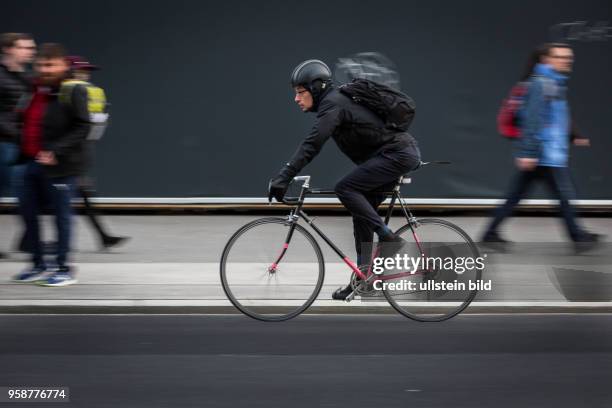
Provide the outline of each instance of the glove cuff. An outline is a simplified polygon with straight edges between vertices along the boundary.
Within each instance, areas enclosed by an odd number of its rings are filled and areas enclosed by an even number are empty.
[[[280,170],[279,175],[280,176],[289,181],[298,174],[298,172],[290,163],[286,163],[284,167]]]

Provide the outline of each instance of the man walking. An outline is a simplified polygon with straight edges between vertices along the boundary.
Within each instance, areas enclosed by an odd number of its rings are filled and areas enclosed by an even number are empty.
[[[77,176],[83,172],[85,140],[89,131],[89,117],[87,107],[87,91],[83,86],[76,85],[68,104],[59,101],[58,94],[61,84],[69,76],[69,66],[64,49],[60,44],[42,44],[35,65],[35,70],[37,75],[35,92],[24,114],[21,153],[26,162],[23,191],[20,202],[26,223],[26,233],[32,245],[32,267],[14,277],[15,282],[30,282],[37,281],[44,286],[63,286],[75,283],[74,272],[67,264],[71,233],[71,199]],[[46,201],[52,204],[58,236],[56,267],[47,277],[47,265],[44,258],[38,217]]]
[[[120,245],[126,241],[129,237],[117,236],[111,235],[105,230],[91,201],[95,191],[94,183],[92,178],[87,173],[92,164],[91,162],[94,155],[94,145],[101,135],[97,135],[93,138],[88,138],[86,145],[86,154],[87,158],[84,169],[84,174],[77,178],[76,193],[83,199],[84,207],[84,212],[98,236],[101,247],[106,249]],[[63,83],[63,88],[71,93],[75,84],[80,84],[90,90],[93,95],[88,98],[89,104],[96,103],[100,105],[106,105],[106,97],[102,89],[92,84],[91,79],[92,72],[101,69],[97,66],[92,64],[84,58],[80,56],[70,56],[68,59],[70,63],[71,79]],[[105,127],[107,120],[106,106],[101,106],[99,109],[105,117],[104,122]],[[99,113],[94,112],[90,109],[90,117]]]
[[[1,54],[0,65],[0,197],[6,196],[11,185],[11,167],[17,159],[20,130],[16,110],[18,103],[30,89],[30,84],[25,75],[26,65],[31,63],[36,51],[36,47],[34,41],[30,35],[21,33],[5,33],[0,35]],[[0,258],[5,257],[0,251]]]
[[[515,162],[519,171],[511,187],[505,204],[498,208],[482,239],[483,243],[504,244],[508,242],[500,236],[497,230],[499,226],[512,212],[534,181],[543,180],[560,201],[560,207],[570,239],[576,244],[576,250],[587,249],[595,245],[600,238],[598,234],[589,233],[578,224],[570,200],[574,198],[574,192],[568,169],[569,150],[571,127],[570,113],[566,95],[566,82],[572,70],[574,55],[570,46],[562,43],[551,43],[543,46],[540,53],[540,62],[536,64],[532,74],[528,80],[528,90],[524,100],[521,115],[521,136],[516,142]],[[588,139],[581,138],[573,140],[576,145],[588,145]]]

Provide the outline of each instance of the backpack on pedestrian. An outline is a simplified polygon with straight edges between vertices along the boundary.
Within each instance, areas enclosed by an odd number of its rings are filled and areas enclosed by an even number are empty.
[[[527,81],[521,81],[514,85],[510,91],[507,97],[503,100],[497,115],[497,128],[499,133],[504,137],[510,139],[515,139],[519,138],[521,133],[520,112],[523,106],[528,89],[528,85]]]
[[[67,104],[71,104],[73,91],[75,86],[80,85],[84,86],[87,92],[87,107],[89,115],[89,120],[91,127],[86,140],[95,141],[100,140],[104,134],[107,127],[110,116],[108,112],[108,104],[105,93],[103,89],[89,82],[77,80],[66,80],[61,85],[59,95],[60,102]]]

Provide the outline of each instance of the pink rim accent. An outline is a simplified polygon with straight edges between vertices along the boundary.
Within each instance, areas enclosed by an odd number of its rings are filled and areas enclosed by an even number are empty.
[[[285,243],[283,246],[284,249],[288,249],[289,245],[288,243]]]

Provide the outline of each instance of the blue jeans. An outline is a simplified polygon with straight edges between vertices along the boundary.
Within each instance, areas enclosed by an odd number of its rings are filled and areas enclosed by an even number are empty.
[[[65,267],[70,246],[72,209],[71,200],[75,186],[75,176],[50,178],[46,175],[43,166],[35,162],[31,161],[26,164],[24,178],[24,183],[20,200],[21,211],[25,219],[28,244],[32,250],[32,263],[38,267],[46,267],[43,254],[39,220],[39,216],[49,203],[54,214],[57,231],[57,267]]]
[[[12,173],[11,168],[17,159],[19,152],[19,147],[12,143],[0,142],[0,197],[12,196],[14,192],[13,192],[11,187],[14,185],[12,181]]]

